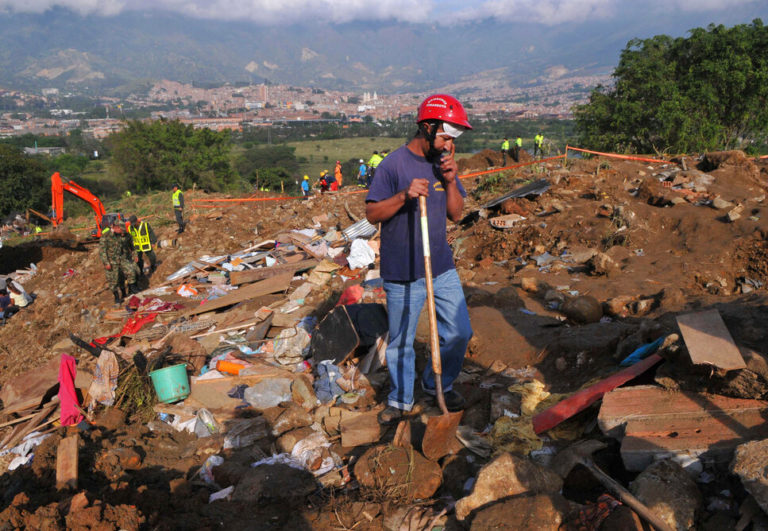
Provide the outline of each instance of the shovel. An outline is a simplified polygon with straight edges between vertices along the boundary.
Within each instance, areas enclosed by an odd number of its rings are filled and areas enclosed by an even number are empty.
[[[426,196],[419,196],[419,201],[425,270],[430,334],[430,346],[432,367],[435,377],[437,400],[443,415],[428,418],[426,429],[422,443],[422,452],[429,459],[435,461],[451,452],[462,415],[462,411],[451,413],[446,407],[442,383],[442,367],[435,307],[430,245],[429,241],[426,200]]]

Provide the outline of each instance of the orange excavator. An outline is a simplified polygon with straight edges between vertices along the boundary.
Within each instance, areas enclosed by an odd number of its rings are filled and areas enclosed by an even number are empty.
[[[101,201],[95,195],[85,188],[71,180],[61,177],[59,172],[55,172],[51,177],[52,209],[53,214],[50,220],[55,228],[63,222],[64,216],[64,190],[85,201],[90,205],[94,212],[96,224],[96,230],[91,232],[98,237],[101,237],[102,227],[106,226],[117,220],[124,221],[122,214],[116,213],[107,213]]]

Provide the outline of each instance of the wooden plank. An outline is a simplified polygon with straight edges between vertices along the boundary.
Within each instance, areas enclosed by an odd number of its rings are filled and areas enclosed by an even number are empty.
[[[534,416],[532,420],[535,433],[539,434],[556,426],[565,420],[584,410],[590,405],[600,399],[608,392],[613,390],[643,373],[664,359],[655,353],[645,359],[612,375],[593,385],[577,392],[553,406]]]
[[[750,440],[768,438],[768,424],[764,421],[768,413],[768,401],[741,399],[700,393],[680,392],[671,392],[655,386],[636,386],[615,390],[605,395],[597,423],[605,434],[622,439],[621,453],[626,469],[640,471],[656,459],[679,454],[687,454],[712,462],[728,462],[736,446]]]
[[[61,440],[58,447],[57,454],[56,479],[57,489],[69,488],[76,489],[78,480],[78,464],[79,460],[78,449],[78,435],[72,435]]]
[[[15,446],[27,435],[43,424],[44,420],[59,407],[59,401],[58,397],[54,397],[51,401],[44,405],[36,415],[26,422],[17,426],[0,444],[0,449],[11,448]]]
[[[320,261],[312,259],[293,263],[274,265],[270,267],[266,267],[243,271],[234,271],[230,273],[230,283],[237,286],[242,284],[254,282],[276,276],[282,273],[291,272],[292,276],[299,272],[315,267]]]
[[[744,369],[746,365],[740,352],[720,315],[718,310],[713,309],[708,311],[686,314],[677,316],[677,322],[688,350],[691,359],[694,364],[705,364],[712,365],[725,370]]]
[[[286,290],[290,285],[293,275],[291,271],[266,280],[241,288],[234,292],[183,312],[179,317],[185,317],[218,309],[228,306],[250,299]]]

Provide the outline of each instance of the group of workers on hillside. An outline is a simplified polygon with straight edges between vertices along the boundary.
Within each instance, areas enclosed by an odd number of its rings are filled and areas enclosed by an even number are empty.
[[[509,154],[516,163],[520,162],[519,155],[522,148],[522,137],[517,136],[511,149],[508,137],[504,137],[500,148],[503,158],[502,166],[507,166],[507,155]],[[539,133],[534,136],[534,148],[533,157],[539,156],[543,156],[543,150],[544,136]]]
[[[376,169],[389,152],[387,149],[380,152],[375,150],[367,162],[363,159],[359,159],[359,164],[357,174],[357,186],[363,188],[370,188]],[[342,188],[344,181],[341,161],[337,160],[333,174],[326,170],[322,171],[316,183],[320,190],[321,194],[338,191]],[[306,198],[310,195],[312,186],[310,182],[310,176],[305,174],[300,185],[302,196]]]

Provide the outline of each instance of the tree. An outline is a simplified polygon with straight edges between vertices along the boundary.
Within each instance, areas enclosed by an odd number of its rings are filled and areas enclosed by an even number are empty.
[[[50,203],[50,183],[47,179],[49,174],[43,164],[35,158],[25,156],[21,150],[9,145],[0,144],[0,216],[4,217],[14,212],[22,212],[29,208],[45,211]]]
[[[171,121],[163,120],[148,122],[129,120],[122,131],[109,137],[106,142],[111,149],[114,163],[134,191],[144,192],[155,189],[168,189],[176,182],[184,189],[194,184],[213,190],[224,189],[231,185],[235,175],[229,163],[230,140],[228,131],[216,132],[206,129],[196,129],[191,125],[185,125],[177,120]]]
[[[712,25],[691,30],[689,38],[673,38],[662,35],[643,40],[635,39],[628,43],[613,74],[615,84],[612,88],[598,87],[590,94],[589,103],[575,108],[576,125],[580,142],[595,149],[647,153],[703,151],[719,149],[747,148],[764,143],[768,135],[768,28],[758,18],[749,25],[739,25],[732,28]]]

